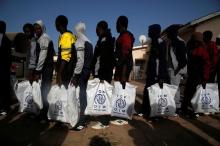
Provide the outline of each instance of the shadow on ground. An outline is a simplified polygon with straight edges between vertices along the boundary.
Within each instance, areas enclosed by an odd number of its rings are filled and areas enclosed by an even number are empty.
[[[21,146],[45,146],[50,145],[57,146],[61,146],[66,137],[68,130],[67,128],[60,127],[53,124],[53,125],[48,122],[42,123],[37,119],[34,119],[30,118],[30,116],[26,114],[21,114],[15,113],[10,115],[9,115],[4,118],[0,120],[0,140],[2,145],[3,143],[3,146],[14,146],[12,145]]]

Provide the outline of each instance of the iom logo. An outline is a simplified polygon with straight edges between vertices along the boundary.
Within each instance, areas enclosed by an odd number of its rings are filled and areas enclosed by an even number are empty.
[[[201,100],[203,104],[209,105],[211,102],[211,98],[209,96],[205,95],[201,98],[203,99]]]
[[[57,102],[56,100],[55,106],[55,110],[57,110],[57,111],[62,109],[62,103],[59,99]]]
[[[105,93],[104,91],[99,90],[97,94],[95,96],[95,104],[101,104],[101,105],[105,103],[106,99],[104,92]]]
[[[30,93],[25,99],[25,100],[28,104],[32,104],[33,102],[33,97]]]
[[[166,98],[160,98],[158,101],[158,105],[161,107],[165,107],[169,104],[168,103]]]
[[[116,107],[121,108],[122,109],[126,107],[126,103],[125,99],[122,99],[122,96],[120,99],[116,100]]]

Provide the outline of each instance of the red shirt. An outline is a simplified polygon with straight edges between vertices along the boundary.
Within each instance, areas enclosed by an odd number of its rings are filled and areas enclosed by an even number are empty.
[[[133,45],[134,41],[134,37],[133,36],[130,32],[126,31],[128,32],[121,33],[117,40],[116,45],[116,50],[118,54],[119,59],[124,60],[128,60],[133,58],[131,58]]]
[[[206,46],[209,53],[210,63],[210,74],[214,74],[212,73],[215,72],[217,68],[218,60],[218,49],[216,43],[212,41],[211,41],[207,43]]]
[[[192,57],[201,57],[204,62],[205,62],[203,68],[203,78],[207,81],[209,80],[210,70],[210,63],[209,52],[203,47],[197,47],[199,48],[195,48],[192,52]]]

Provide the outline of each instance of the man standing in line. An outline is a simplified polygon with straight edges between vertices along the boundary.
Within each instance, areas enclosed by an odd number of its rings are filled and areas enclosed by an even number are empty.
[[[93,47],[90,40],[89,40],[85,34],[86,27],[85,23],[81,22],[80,22],[76,24],[75,29],[77,39],[75,45],[76,50],[77,52],[77,56],[76,67],[75,67],[73,76],[71,81],[77,88],[78,84],[80,88],[80,93],[79,97],[80,103],[80,117],[79,121],[75,127],[74,126],[73,130],[79,131],[83,129],[86,125],[86,117],[84,114],[87,104],[87,96],[86,91],[87,85],[90,75],[91,71],[90,66],[92,60],[93,54]]]
[[[125,16],[121,16],[117,19],[116,26],[117,32],[120,33],[120,34],[116,41],[116,48],[115,52],[116,62],[116,69],[115,73],[114,78],[116,81],[120,81],[123,87],[124,89],[125,87],[126,82],[128,82],[131,70],[132,70],[133,64],[133,60],[132,51],[133,45],[135,40],[133,34],[127,30],[128,26],[128,18]]]
[[[114,48],[115,38],[113,37],[106,21],[101,21],[97,24],[96,31],[98,38],[98,40],[96,45],[92,62],[91,66],[92,72],[93,70],[93,75],[95,78],[99,78],[101,83],[103,83],[105,79],[110,85],[111,83],[113,74],[114,60]],[[104,129],[108,127],[110,119],[110,116],[108,115],[104,116],[100,116],[98,117],[100,122],[91,127],[94,129]]]
[[[5,84],[3,85],[5,86],[1,86],[0,91],[1,94],[0,99],[0,115],[5,115],[9,112],[10,108],[10,93],[11,88],[10,81],[10,76],[11,58],[11,43],[10,41],[5,34],[6,30],[6,24],[4,21],[0,21],[0,51],[1,49],[0,58],[0,82]]]
[[[122,88],[125,89],[126,83],[127,82],[129,81],[129,77],[132,70],[133,64],[133,60],[132,51],[133,45],[135,40],[133,34],[127,30],[128,26],[128,18],[125,16],[119,16],[116,23],[116,27],[117,31],[119,34],[119,36],[116,41],[115,59],[115,67],[116,65],[115,73],[114,77],[115,81],[119,81],[122,85]],[[111,121],[112,124],[119,125],[126,125],[128,122],[124,120],[119,119],[115,119],[117,120]]]
[[[34,26],[32,24],[28,23],[26,23],[23,27],[23,31],[27,37],[30,43],[30,46],[27,51],[27,63],[28,73],[27,77],[31,84],[33,82],[34,78],[34,72],[36,68],[37,60],[39,53],[39,46],[37,50],[37,44],[36,39],[34,35]]]
[[[218,55],[218,49],[216,43],[213,41],[212,40],[213,33],[210,31],[205,31],[203,34],[203,40],[207,49],[208,53],[209,51],[210,65],[210,74],[209,78],[210,76],[209,81],[210,83],[214,83],[215,82],[215,78],[217,73]]]
[[[187,70],[186,68],[187,60],[187,52],[185,43],[178,35],[178,30],[179,26],[175,25],[171,25],[167,30],[167,36],[170,42],[168,49],[168,70],[170,78],[170,82],[172,86],[173,85],[179,86],[180,84],[181,79],[184,74],[186,74]],[[180,98],[180,90],[179,88],[175,97],[175,100],[177,108],[179,108],[181,107]]]
[[[38,21],[36,21],[34,25],[35,33],[37,39],[37,43],[39,44],[40,51],[37,66],[36,64],[35,75],[35,79],[37,82],[40,78],[42,80],[41,85],[41,90],[43,101],[43,109],[41,113],[43,120],[47,120],[48,103],[47,98],[49,91],[51,87],[53,75],[54,65],[53,57],[55,53],[53,43],[49,36],[46,33],[46,29],[43,22],[40,20]]]
[[[146,75],[147,75],[146,83],[145,85],[143,97],[142,110],[143,114],[148,117],[150,113],[150,105],[149,96],[147,88],[156,83],[160,83],[159,84],[161,88],[163,87],[163,83],[168,83],[170,82],[168,72],[166,56],[166,43],[160,38],[161,32],[161,26],[158,24],[152,24],[154,25],[150,25],[148,31],[148,35],[151,40],[149,44],[150,46],[150,52]]]
[[[98,39],[94,52],[93,61],[92,59],[91,69],[92,67],[94,77],[96,77],[100,79],[101,81],[104,80],[110,83],[111,84],[113,74],[114,62],[114,48],[115,38],[113,37],[106,21],[100,21],[97,25],[96,30],[96,34],[97,32]]]
[[[67,30],[68,21],[67,17],[63,15],[60,15],[56,18],[55,23],[57,31],[61,34],[59,38],[58,45],[58,50],[57,69],[57,83],[59,86],[63,85],[67,88],[71,80],[75,66],[76,60],[76,52],[75,47],[74,45],[76,41],[76,37],[71,32]]]

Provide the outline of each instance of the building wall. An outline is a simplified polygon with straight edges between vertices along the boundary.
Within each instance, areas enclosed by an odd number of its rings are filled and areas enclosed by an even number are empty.
[[[183,32],[182,32],[178,35],[184,40],[186,41],[184,42],[188,42],[188,41],[191,37],[191,36],[195,31],[195,27],[191,27],[189,28]]]
[[[217,36],[220,35],[220,16],[218,16],[214,18],[199,24],[198,27],[197,25],[195,30],[199,32],[203,32],[207,30],[209,30],[213,32],[213,36],[212,40],[215,41]]]
[[[180,31],[179,36],[187,42],[190,38],[193,33],[195,32],[199,32],[203,33],[204,31],[209,30],[213,32],[213,36],[212,40],[215,41],[217,36],[220,35],[220,16],[216,16],[218,17],[213,18],[195,25],[186,27],[187,28],[180,29]]]
[[[147,64],[149,55],[149,48],[147,47],[141,47],[137,49],[134,49],[132,53],[133,55],[134,66],[133,71],[131,75],[131,79],[145,79],[146,77],[145,73],[146,71]]]

